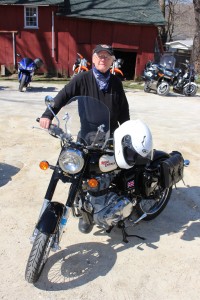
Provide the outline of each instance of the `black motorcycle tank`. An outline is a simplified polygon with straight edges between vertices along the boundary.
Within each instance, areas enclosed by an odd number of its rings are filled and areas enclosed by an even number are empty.
[[[99,167],[99,161],[100,157],[102,154],[103,153],[98,153],[94,152],[96,153],[92,153],[89,158],[89,162],[88,164],[85,172],[88,174],[97,173],[95,174],[100,174],[102,173]]]

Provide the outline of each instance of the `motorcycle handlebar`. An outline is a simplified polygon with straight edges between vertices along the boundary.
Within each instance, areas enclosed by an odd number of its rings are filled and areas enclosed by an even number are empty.
[[[63,134],[63,130],[54,124],[51,124],[48,130],[49,134],[53,136],[54,137],[58,137],[62,135]],[[36,122],[40,122],[40,118],[38,117],[36,120]]]
[[[64,132],[63,131],[61,128],[53,124],[51,124],[48,130],[49,134],[53,136],[54,137],[58,137],[56,138],[61,137],[61,134],[62,136]]]

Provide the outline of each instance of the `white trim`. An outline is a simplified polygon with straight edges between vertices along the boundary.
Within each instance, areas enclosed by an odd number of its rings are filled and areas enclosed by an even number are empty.
[[[170,42],[166,42],[166,45],[173,49],[178,49],[189,50],[191,49],[193,45],[193,40],[191,39],[187,39],[189,40],[178,40]]]
[[[55,34],[54,29],[55,31],[54,26],[54,11],[52,11],[52,57],[56,56],[55,55],[54,50],[55,52]]]
[[[16,62],[16,57],[15,44],[15,34],[16,33],[12,32],[12,36],[13,50],[13,62],[15,68]]]
[[[25,5],[24,8],[24,28],[29,29],[36,29],[40,28],[38,26],[38,6],[35,6],[31,5],[33,6],[27,5]],[[27,26],[26,21],[27,23],[26,14],[26,9],[28,8],[32,8],[36,9],[36,26],[32,26],[31,24],[31,26]]]

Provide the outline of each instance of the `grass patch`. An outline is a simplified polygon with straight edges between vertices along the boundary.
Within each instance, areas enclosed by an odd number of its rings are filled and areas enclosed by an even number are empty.
[[[70,81],[70,78],[60,78],[51,76],[39,75],[35,74],[33,77],[32,83],[33,82],[41,82],[56,83],[65,84]],[[13,74],[10,76],[2,76],[1,75],[0,80],[9,81],[17,81],[18,83],[18,76],[17,74]]]
[[[127,89],[134,89],[143,90],[144,86],[144,82],[141,81],[141,82],[130,80],[124,80],[126,81],[122,81],[123,87]]]

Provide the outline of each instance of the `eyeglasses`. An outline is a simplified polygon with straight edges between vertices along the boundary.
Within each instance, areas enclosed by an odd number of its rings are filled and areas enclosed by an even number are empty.
[[[109,56],[103,55],[98,55],[96,52],[96,56],[100,59],[104,59],[107,60],[111,58],[110,54]]]

